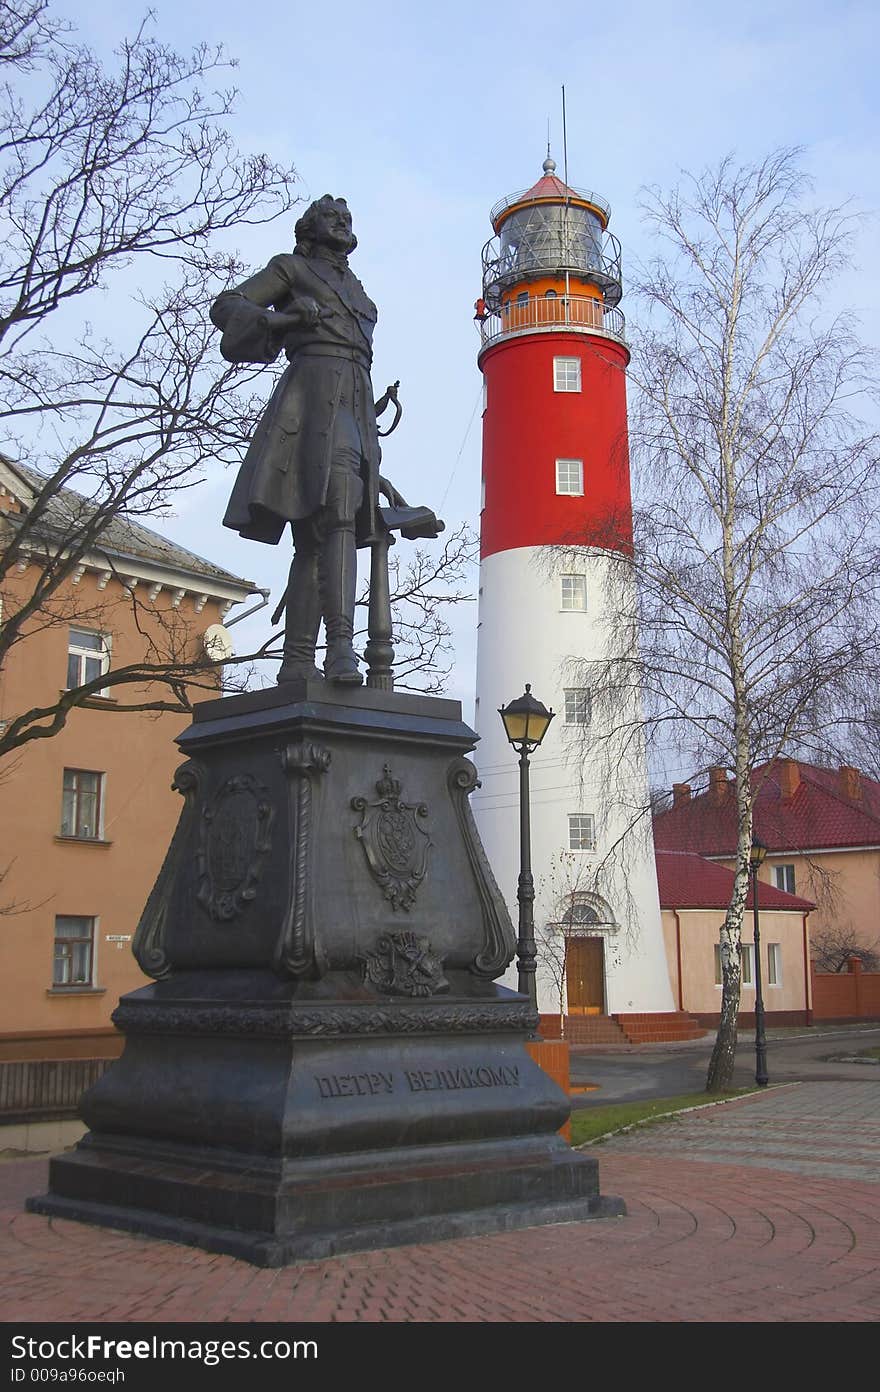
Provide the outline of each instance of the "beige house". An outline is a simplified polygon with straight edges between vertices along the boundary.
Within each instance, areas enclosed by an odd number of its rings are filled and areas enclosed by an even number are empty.
[[[658,850],[656,858],[662,919],[671,986],[679,1010],[689,1013],[707,1028],[719,1023],[721,995],[720,930],[733,887],[733,872],[694,853]],[[758,907],[762,989],[767,1025],[810,1024],[812,1017],[809,925],[807,920],[813,906],[809,901],[759,881]],[[745,1026],[754,1022],[755,980],[754,925],[751,886],[742,925],[742,982],[740,1020]]]
[[[148,683],[100,691],[71,712],[60,733],[33,741],[5,758],[0,773],[0,979],[2,994],[0,1059],[96,1057],[119,1051],[110,1016],[121,994],[146,983],[129,951],[136,924],[163,858],[182,804],[170,785],[180,758],[173,739],[189,722],[178,712],[118,710],[119,704],[153,704],[168,696],[165,687]],[[0,670],[0,722],[8,723],[31,708],[55,705],[61,692],[123,666],[170,650],[181,656],[202,651],[208,628],[215,642],[226,643],[225,630],[216,630],[231,607],[258,593],[255,587],[134,522],[115,520],[101,536],[101,550],[87,556]],[[0,526],[11,526],[31,505],[39,479],[29,471],[0,460]],[[51,527],[2,584],[2,599],[8,613],[33,587],[51,543]],[[84,506],[76,494],[61,497],[59,505]]]
[[[880,783],[852,767],[826,768],[786,757],[754,770],[754,830],[768,849],[759,877],[770,886],[813,902],[809,931],[813,950],[827,935],[844,945],[841,962],[858,947],[877,949],[880,938]],[[732,784],[722,768],[712,768],[705,791],[694,793],[688,784],[674,786],[672,804],[654,817],[654,836],[656,849],[693,852],[731,868],[735,865],[736,810]]]

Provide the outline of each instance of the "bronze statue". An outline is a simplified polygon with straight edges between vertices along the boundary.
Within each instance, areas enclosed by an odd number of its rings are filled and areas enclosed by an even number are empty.
[[[314,662],[318,631],[323,617],[328,643],[323,675],[335,682],[355,685],[362,680],[352,642],[356,584],[356,547],[385,542],[387,558],[388,525],[379,513],[380,491],[394,509],[406,509],[405,501],[380,474],[377,417],[391,403],[397,408],[395,383],[374,403],[370,375],[376,308],[349,267],[347,257],[357,244],[346,200],[326,195],[312,204],[295,225],[295,252],[276,255],[264,269],[214,301],[210,318],[223,332],[220,352],[231,362],[272,362],[283,348],[289,362],[260,421],[233,489],[223,524],[248,538],[276,545],[289,521],[295,549],[286,596],[285,640],[278,682],[321,676]]]

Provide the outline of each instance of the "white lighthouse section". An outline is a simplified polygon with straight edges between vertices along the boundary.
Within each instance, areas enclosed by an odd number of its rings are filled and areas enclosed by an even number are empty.
[[[607,641],[601,610],[608,557],[595,548],[568,548],[563,566],[549,565],[548,547],[523,546],[493,553],[482,561],[479,612],[476,725],[481,739],[475,755],[482,785],[471,802],[487,854],[516,925],[520,852],[518,756],[507,741],[498,710],[531,685],[533,695],[556,713],[543,742],[531,759],[531,856],[535,887],[538,1005],[541,1013],[633,1014],[675,1011],[662,932],[650,823],[646,766],[642,744],[631,743],[622,766],[615,768],[615,789],[609,789],[607,759],[597,754],[602,732],[592,725],[588,689],[566,684],[573,657],[601,657]],[[516,988],[515,962],[504,983]],[[584,958],[579,955],[578,940],[589,940]],[[567,950],[568,980],[562,977]]]

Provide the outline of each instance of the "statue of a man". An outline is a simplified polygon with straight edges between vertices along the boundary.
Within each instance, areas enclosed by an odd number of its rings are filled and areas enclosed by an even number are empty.
[[[289,362],[257,427],[232,492],[223,523],[245,537],[276,545],[289,521],[295,548],[287,592],[284,650],[278,682],[322,675],[315,666],[316,637],[323,617],[327,642],[324,676],[337,683],[359,684],[362,679],[352,641],[357,572],[355,547],[373,542],[383,524],[378,516],[379,491],[395,506],[404,501],[379,474],[380,454],[376,419],[393,395],[393,388],[374,404],[370,373],[376,308],[349,267],[347,257],[357,244],[346,200],[326,195],[311,205],[295,225],[296,250],[275,256],[264,269],[215,301],[210,318],[223,332],[221,351],[232,362],[272,362],[283,348]]]

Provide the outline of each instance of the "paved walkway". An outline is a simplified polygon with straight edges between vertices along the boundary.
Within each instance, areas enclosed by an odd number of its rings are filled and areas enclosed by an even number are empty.
[[[625,1134],[597,1146],[603,1192],[625,1197],[629,1217],[373,1252],[270,1271],[196,1250],[22,1212],[23,1199],[45,1188],[46,1162],[25,1159],[0,1165],[0,1287],[5,1291],[3,1318],[10,1323],[38,1321],[605,1321],[868,1321],[880,1318],[880,1082],[798,1084]]]

